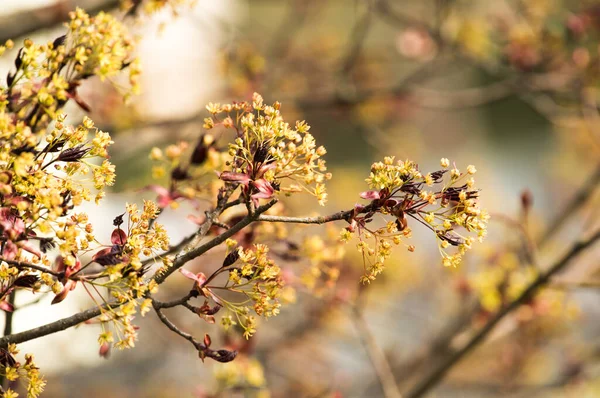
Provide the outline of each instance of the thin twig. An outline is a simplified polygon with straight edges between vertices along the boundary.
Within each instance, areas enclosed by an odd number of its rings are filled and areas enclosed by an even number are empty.
[[[5,262],[8,264],[20,269],[26,268],[39,271],[45,273],[50,274],[58,278],[62,278],[63,274],[59,272],[54,271],[48,268],[34,264],[25,262],[0,258],[0,262]]]
[[[153,300],[152,298],[154,308],[162,309],[165,308],[172,308],[178,306],[183,305],[188,302],[191,298],[196,297],[200,294],[195,290],[191,290],[187,295],[179,299],[168,302],[162,302],[153,298]]]
[[[193,336],[187,333],[182,331],[165,316],[157,302],[153,299],[152,301],[154,309],[158,317],[162,323],[166,325],[169,329],[190,342],[198,351],[202,350],[206,347],[196,340],[195,340]]]

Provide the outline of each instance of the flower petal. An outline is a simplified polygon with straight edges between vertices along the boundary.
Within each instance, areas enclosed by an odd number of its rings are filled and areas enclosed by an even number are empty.
[[[367,191],[360,193],[360,197],[364,199],[368,199],[372,200],[381,198],[380,197],[380,195],[379,191],[371,190],[372,191]]]
[[[127,239],[127,236],[123,230],[119,228],[117,228],[112,232],[111,237],[111,243],[114,245],[120,245],[120,246],[124,245]]]
[[[247,184],[249,183],[251,179],[249,175],[245,173],[238,173],[225,171],[220,174],[219,177],[221,180],[229,182],[238,182],[243,184]]]

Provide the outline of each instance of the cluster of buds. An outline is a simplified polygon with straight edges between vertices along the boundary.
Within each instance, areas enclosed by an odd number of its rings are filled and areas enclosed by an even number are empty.
[[[370,199],[371,203],[367,205],[357,205],[347,219],[350,225],[341,232],[342,241],[347,241],[356,235],[359,241],[357,247],[364,260],[366,270],[361,281],[368,282],[383,270],[385,260],[391,256],[391,248],[402,243],[402,238],[411,236],[410,219],[424,226],[435,234],[445,266],[456,266],[460,263],[462,256],[471,246],[475,239],[482,240],[486,234],[487,222],[490,216],[477,205],[478,190],[474,186],[472,175],[476,172],[475,166],[469,166],[466,173],[462,173],[455,167],[448,171],[450,164],[446,158],[441,160],[442,169],[425,175],[420,172],[417,165],[411,161],[397,161],[392,157],[386,157],[383,162],[373,163],[369,177],[366,181],[372,189],[359,195],[364,199]],[[385,225],[377,227],[370,226],[376,214],[384,215]],[[452,246],[458,250],[452,254],[447,251]],[[367,242],[372,239],[376,243],[374,248]],[[414,246],[408,245],[408,251],[415,251]],[[444,178],[449,172],[450,178]],[[426,187],[434,187],[430,191]]]

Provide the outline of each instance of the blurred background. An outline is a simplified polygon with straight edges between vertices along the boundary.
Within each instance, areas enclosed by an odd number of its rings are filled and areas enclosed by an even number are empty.
[[[482,206],[493,214],[488,239],[468,254],[461,269],[444,268],[429,232],[413,226],[415,254],[398,250],[382,275],[364,290],[358,284],[363,265],[349,244],[347,258],[335,264],[340,280],[310,290],[299,285],[295,303],[285,306],[280,316],[261,323],[258,334],[247,343],[234,333],[212,338],[241,350],[239,358],[230,364],[202,363],[183,341],[160,324],[152,313],[140,321],[140,340],[135,349],[113,353],[108,360],[98,356],[97,329],[89,324],[23,345],[23,351],[34,352],[48,379],[47,397],[200,397],[215,396],[372,397],[415,396],[415,388],[513,299],[530,275],[551,266],[578,238],[599,227],[600,125],[597,90],[600,76],[600,4],[594,1],[526,0],[469,1],[463,0],[387,1],[371,0],[197,0],[128,22],[140,41],[143,93],[126,107],[115,89],[98,81],[90,81],[79,92],[92,109],[90,117],[113,136],[112,159],[117,168],[117,185],[101,206],[86,208],[98,231],[130,202],[153,196],[139,190],[153,182],[148,151],[182,140],[195,140],[201,133],[206,103],[249,99],[256,90],[268,102],[280,101],[286,120],[306,119],[317,142],[328,148],[327,163],[334,177],[328,185],[329,202],[321,214],[347,209],[359,202],[371,164],[389,155],[416,161],[423,171],[438,170],[440,158],[447,157],[461,169],[474,163]],[[600,397],[600,265],[597,247],[584,253],[537,296],[507,316],[486,337],[485,342],[452,367],[428,394],[439,397]],[[79,5],[92,13],[101,10],[117,12],[118,0],[3,0],[0,5],[0,41],[30,38],[45,43],[63,34],[66,13]],[[50,297],[15,314],[15,330],[38,326],[92,305],[84,293],[80,298],[49,307]],[[175,242],[196,227],[185,218],[191,210],[184,207],[161,215]],[[175,312],[174,317],[183,329],[200,336],[216,327]],[[288,201],[290,215],[314,214],[315,210],[309,201]],[[189,284],[182,277],[162,289],[165,296],[179,297]],[[327,229],[296,229],[298,241]],[[9,71],[15,51],[0,58],[1,71]],[[76,121],[84,114],[74,105],[66,111]],[[222,252],[204,257],[198,267],[213,258],[219,262]]]

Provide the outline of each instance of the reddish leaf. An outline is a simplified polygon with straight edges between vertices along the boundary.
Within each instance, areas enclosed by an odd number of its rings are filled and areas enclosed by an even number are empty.
[[[244,184],[248,184],[249,183],[251,179],[249,175],[245,173],[237,173],[225,171],[220,174],[219,178],[224,181],[231,182],[239,182]]]
[[[365,191],[361,193],[360,192],[360,197],[364,199],[375,200],[373,199],[378,199],[380,198],[380,194],[379,191],[372,190],[370,191]]]
[[[183,275],[189,279],[194,280],[196,283],[196,287],[200,288],[206,281],[207,278],[206,278],[205,274],[201,272],[197,274],[195,274],[183,268],[178,269]]]
[[[252,182],[253,186],[258,190],[258,193],[253,194],[251,198],[258,199],[268,199],[272,197],[274,192],[274,189],[270,182],[264,179],[260,179]]]
[[[127,240],[127,236],[123,230],[119,228],[115,228],[117,229],[114,229],[111,235],[111,243],[114,245],[118,245],[123,246]]]
[[[6,301],[0,301],[0,310],[2,310],[6,312],[13,312],[14,310],[14,306],[10,303]]]

